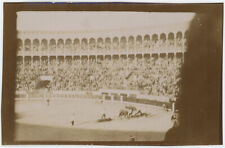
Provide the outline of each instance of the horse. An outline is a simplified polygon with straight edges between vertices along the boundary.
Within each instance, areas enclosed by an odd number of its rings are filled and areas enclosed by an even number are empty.
[[[128,111],[126,110],[120,110],[119,115],[119,117],[128,117]]]
[[[150,114],[140,111],[142,110],[138,110],[132,117],[143,117],[144,116],[146,117]]]

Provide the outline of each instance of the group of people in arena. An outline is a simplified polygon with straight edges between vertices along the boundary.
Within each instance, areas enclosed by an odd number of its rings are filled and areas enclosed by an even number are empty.
[[[116,37],[111,40],[110,38],[106,38],[104,41],[102,38],[98,38],[97,41],[93,38],[89,39],[90,40],[84,39],[80,40],[75,38],[73,42],[71,39],[66,39],[65,41],[61,39],[57,41],[54,39],[49,40],[49,44],[46,39],[41,40],[35,39],[32,41],[28,39],[27,38],[24,42],[24,46],[20,39],[18,39],[18,50],[21,51],[21,50],[28,51],[60,51],[58,52],[65,51],[78,51],[76,52],[83,51],[100,51],[102,50],[115,51],[122,50],[120,51],[133,50],[150,50],[169,49],[184,49],[186,43],[186,39],[179,36],[176,38],[173,37],[166,40],[165,36],[159,39],[156,37],[151,40],[150,39],[149,37],[145,37],[142,41],[142,36],[137,36],[136,40],[133,36],[128,38],[128,42],[125,37],[121,37],[121,39],[120,39]]]
[[[16,82],[17,86],[17,90],[30,90],[35,89],[36,80],[42,75],[48,75],[52,76],[52,80],[49,85],[50,90],[55,90],[78,91],[82,90],[91,91],[96,91],[100,89],[116,89],[133,90],[137,90],[144,94],[159,96],[165,96],[172,97],[176,96],[179,90],[178,83],[180,79],[180,70],[182,63],[182,57],[166,56],[149,56],[151,55],[143,56],[125,56],[121,56],[89,57],[75,58],[69,57],[65,58],[50,58],[50,60],[46,59],[38,59],[33,61],[25,59],[24,64],[18,60],[17,67],[17,77]]]

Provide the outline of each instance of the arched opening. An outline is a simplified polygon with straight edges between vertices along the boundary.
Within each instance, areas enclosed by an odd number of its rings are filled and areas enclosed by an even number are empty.
[[[56,64],[56,57],[54,56],[50,56],[49,60],[51,60],[49,62],[51,67],[56,68],[54,67]]]
[[[80,42],[78,38],[77,38],[75,39],[74,40],[74,50],[79,50],[80,48]]]
[[[33,49],[34,51],[38,51],[40,44],[38,39],[34,39],[33,42]]]
[[[88,49],[88,45],[87,40],[86,38],[83,38],[81,42],[81,49],[83,50],[87,50]]]
[[[119,55],[113,55],[112,58],[113,64],[117,62],[119,59]]]
[[[157,34],[153,34],[152,37],[151,42],[150,40],[151,44],[150,45],[152,50],[157,50],[159,46],[158,41],[158,35]]]
[[[189,34],[189,31],[186,31],[184,35],[183,41],[183,45],[185,46],[183,46],[184,48],[187,47],[187,38]]]
[[[18,51],[22,51],[23,45],[22,40],[21,39],[17,39],[17,49]]]
[[[110,55],[106,55],[105,58],[105,62],[106,60],[108,64],[111,60],[112,58]]]
[[[83,55],[85,56],[81,56],[81,63],[84,67],[83,68],[85,69],[88,68],[84,66],[88,63],[88,56]]]
[[[97,41],[97,48],[99,49],[103,49],[104,45],[103,40],[102,38],[98,38]]]
[[[31,49],[31,40],[30,39],[26,39],[25,42],[25,51],[30,51]]]
[[[96,42],[94,38],[90,38],[89,43],[89,49],[91,50],[95,49],[96,45]]]
[[[31,57],[29,56],[25,56],[24,58],[24,62],[25,66],[31,65]]]
[[[159,49],[165,49],[166,47],[166,35],[167,34],[164,33],[160,34],[159,47]]]
[[[53,74],[54,73],[57,62],[56,61],[56,56],[50,56],[49,59],[49,69],[51,70],[48,70],[50,74]]]
[[[128,41],[128,48],[130,49],[134,49],[134,43],[135,45],[134,38],[133,36],[129,36]]]
[[[170,32],[168,36],[169,48],[172,48],[174,45],[174,33]]]
[[[48,72],[48,57],[46,56],[42,56],[41,59],[41,71],[40,69],[41,74],[47,74]]]
[[[166,40],[166,35],[167,34],[164,33],[160,34],[160,40],[163,42],[167,41]]]
[[[137,62],[137,66],[140,67],[142,66],[142,58],[143,58],[142,54],[137,54],[136,57]]]
[[[128,58],[126,54],[122,55],[124,54],[120,55],[120,59],[118,60],[122,61],[120,62],[124,64],[122,65],[126,65],[127,58]]]
[[[144,54],[143,59],[144,57],[144,65],[146,66],[150,64],[150,54]]]
[[[176,37],[176,47],[179,49],[183,48],[182,47],[182,32],[177,32]]]
[[[136,49],[137,49],[141,48],[142,44],[142,38],[139,34],[136,38]]]
[[[173,48],[174,46],[174,33],[171,33],[171,31],[168,35],[169,48]]]
[[[170,32],[168,35],[168,40],[174,40],[174,33]]]
[[[65,60],[66,65],[72,66],[72,56],[67,56],[66,55]]]
[[[135,55],[128,55],[128,59],[129,63],[134,64],[135,59]],[[134,67],[127,67],[130,69],[134,69]]]
[[[46,51],[48,48],[48,44],[46,39],[43,39],[41,42],[41,49],[42,51]]]
[[[40,57],[38,56],[34,56],[33,59],[33,61],[35,68],[38,68],[40,64]]]
[[[149,48],[150,35],[149,37],[149,35],[145,35],[144,37],[143,46],[145,48]]]
[[[180,32],[177,32],[176,37],[176,39],[181,40],[183,36],[182,37],[182,32],[178,31]]]
[[[126,37],[122,36],[124,37],[121,37],[120,42],[120,48],[124,50],[126,49],[126,46],[127,42]]]
[[[63,39],[59,39],[57,43],[57,49],[59,50],[63,50],[64,46],[64,43]]]
[[[158,39],[158,35],[157,34],[153,34],[152,37],[152,41],[155,43],[157,43]]]
[[[111,48],[111,40],[108,36],[105,40],[105,48],[108,50],[112,49]]]
[[[58,58],[57,64],[58,62],[58,68],[60,69],[64,69],[64,56],[58,56],[58,57],[57,60]]]
[[[56,43],[55,39],[51,39],[49,45],[51,51],[55,51],[56,49]]]
[[[73,46],[72,45],[72,40],[70,39],[66,39],[65,45],[65,49],[69,51],[71,51]]]
[[[21,65],[22,67],[23,61],[23,57],[21,56],[17,56],[17,61],[16,59],[17,64],[17,68],[20,69]]]
[[[97,67],[95,67],[96,62],[96,58],[95,57],[97,56],[89,56],[89,65],[91,66],[91,70],[92,70]],[[90,68],[90,67],[89,66],[89,68]]]
[[[114,37],[113,40],[113,49],[118,49],[119,45],[119,41],[118,37]]]
[[[76,66],[80,64],[80,59],[81,61],[80,56],[74,56],[73,59],[73,64],[75,65],[75,69],[79,67]]]

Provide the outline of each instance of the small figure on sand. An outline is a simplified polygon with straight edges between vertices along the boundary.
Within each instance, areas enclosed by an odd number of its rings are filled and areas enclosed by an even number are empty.
[[[100,119],[97,120],[97,122],[102,122],[109,121],[113,120],[109,117],[107,118],[105,113],[103,113]]]
[[[75,120],[72,120],[71,123],[72,126],[74,126],[75,122]]]
[[[105,119],[106,118],[106,114],[104,113],[101,117],[101,119]]]
[[[51,105],[50,104],[50,99],[48,97],[46,101],[47,102],[47,106]]]

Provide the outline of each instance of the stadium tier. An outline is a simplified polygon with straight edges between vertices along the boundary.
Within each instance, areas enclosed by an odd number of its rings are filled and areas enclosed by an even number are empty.
[[[60,38],[53,38],[49,35],[56,36],[60,36],[60,34],[49,34],[44,38],[40,38],[41,33],[23,32],[19,33],[18,44],[18,56],[67,56],[76,55],[80,56],[85,55],[95,55],[128,54],[135,54],[140,53],[138,54],[149,53],[162,53],[179,52],[183,52],[185,49],[186,36],[187,32],[182,32],[180,31],[176,33],[169,32],[171,33],[152,34],[152,35],[149,34],[133,36],[133,35],[128,36],[114,37],[100,37],[92,38],[94,37],[86,38],[66,38],[68,37]],[[63,32],[64,37],[68,32]],[[48,37],[50,39],[45,39]],[[37,38],[34,37],[37,36]]]
[[[107,33],[104,37],[90,37],[95,33],[89,33],[89,36],[85,38],[81,35],[68,32],[59,33],[27,32],[19,32],[18,35],[17,70],[17,77],[16,82],[17,86],[17,90],[31,90],[35,89],[35,85],[38,78],[42,75],[48,75],[52,76],[52,80],[49,85],[50,90],[57,91],[98,91],[103,89],[112,90],[118,89],[121,90],[130,90],[137,91],[144,95],[145,94],[155,96],[165,96],[169,98],[176,98],[179,91],[178,83],[180,80],[180,70],[181,66],[184,61],[184,57],[186,44],[186,36],[187,32],[183,31],[177,31],[179,32],[157,33],[138,35],[129,35],[125,36],[121,35],[117,37],[107,37]],[[52,38],[57,36],[59,38]]]

